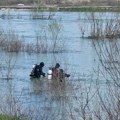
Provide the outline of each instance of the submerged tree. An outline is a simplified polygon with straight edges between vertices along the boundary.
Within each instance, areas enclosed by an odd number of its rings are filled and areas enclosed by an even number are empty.
[[[100,62],[104,71],[101,70],[101,71],[103,75],[108,77],[107,75],[109,75],[109,76],[108,81],[109,79],[110,78],[111,78],[115,84],[116,85],[119,87],[120,87],[120,78],[119,80],[120,72],[120,59],[119,61],[120,55],[120,49],[119,40],[113,39],[115,40],[107,40],[97,41],[93,41],[94,46],[98,55]]]
[[[51,21],[48,27],[49,32],[51,35],[51,47],[53,52],[59,52],[64,49],[64,44],[61,43],[63,43],[60,39],[60,33],[62,29],[62,27],[60,23],[55,20],[53,21]]]
[[[99,106],[97,111],[96,109],[95,115],[97,118],[104,119],[112,120],[113,119],[119,120],[120,118],[120,46],[119,42],[120,43],[118,39],[114,39],[110,40],[102,39],[100,42],[99,40],[97,41],[93,40],[93,43],[99,59],[100,64],[99,69],[99,74],[101,74],[106,81],[106,86],[104,90],[104,93],[102,90],[98,89],[98,93],[97,94],[99,99],[98,100]],[[101,80],[100,78],[99,81]]]
[[[119,17],[120,19],[120,14],[118,13],[112,13],[106,14],[108,13],[89,12],[91,13],[85,13],[85,19],[89,21],[89,26],[88,28],[90,32],[89,33],[87,37],[93,39],[98,39],[109,38],[111,39],[120,38],[120,22],[118,21],[120,21]],[[82,33],[82,30],[81,31]]]

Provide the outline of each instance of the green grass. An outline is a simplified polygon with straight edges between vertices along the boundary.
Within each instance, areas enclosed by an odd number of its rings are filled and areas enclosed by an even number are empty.
[[[12,116],[0,114],[0,120],[22,120],[20,118]]]
[[[65,11],[78,12],[120,12],[120,7],[116,6],[113,7],[109,6],[99,7],[101,6],[81,6],[79,7],[63,7],[62,9],[62,7],[58,10],[61,11]]]

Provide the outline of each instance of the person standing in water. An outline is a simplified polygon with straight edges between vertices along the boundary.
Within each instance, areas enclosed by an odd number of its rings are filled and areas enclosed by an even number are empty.
[[[59,67],[60,69],[60,64],[58,63],[56,63],[55,67],[52,68],[52,78],[55,79],[59,78],[60,71]]]
[[[43,72],[44,62],[42,62],[38,65],[36,64],[33,68],[32,72],[31,72],[30,76],[34,78],[38,78],[42,76],[45,77],[45,73]]]

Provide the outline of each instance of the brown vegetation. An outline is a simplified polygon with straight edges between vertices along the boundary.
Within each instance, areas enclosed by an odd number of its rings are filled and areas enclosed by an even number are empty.
[[[109,6],[118,5],[119,3],[119,1],[115,0],[117,1],[111,0],[0,0],[0,5],[15,5],[19,4],[32,5],[36,5],[40,4],[44,5],[42,4],[46,5],[44,4],[49,5],[54,5],[52,4],[60,5],[65,6],[63,5],[67,6],[69,6],[73,5],[71,6],[78,5],[104,5],[102,6],[107,5],[111,5]]]

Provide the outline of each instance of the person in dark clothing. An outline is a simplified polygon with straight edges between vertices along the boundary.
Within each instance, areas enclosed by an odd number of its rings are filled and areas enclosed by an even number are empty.
[[[44,65],[44,63],[42,61],[39,65],[39,74],[40,78],[42,74],[43,77],[45,77],[45,74],[42,69],[43,69]]]
[[[70,77],[70,74],[65,73],[63,69],[60,69],[60,78],[63,79],[66,77]]]
[[[44,65],[44,63],[42,62],[38,65],[36,64],[33,68],[33,69],[30,75],[31,77],[38,78],[42,76],[45,77],[45,74],[42,69],[43,69]]]

